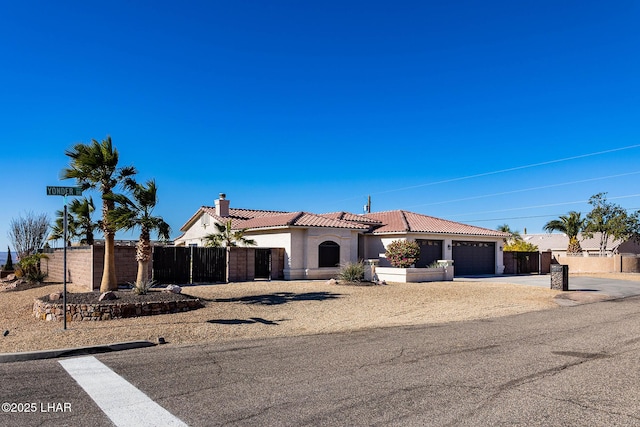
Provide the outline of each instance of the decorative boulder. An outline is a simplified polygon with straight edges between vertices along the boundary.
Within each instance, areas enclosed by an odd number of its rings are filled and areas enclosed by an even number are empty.
[[[54,301],[58,300],[62,298],[62,294],[59,292],[54,292],[49,295],[49,299],[50,301]]]
[[[182,289],[180,286],[176,285],[168,285],[164,291],[168,293],[180,294],[182,290]]]
[[[117,297],[115,293],[111,291],[109,291],[101,294],[98,300],[100,301],[107,300],[113,300],[117,299]]]
[[[333,279],[329,279],[326,283],[328,285],[337,285],[338,283],[338,281],[332,278]]]

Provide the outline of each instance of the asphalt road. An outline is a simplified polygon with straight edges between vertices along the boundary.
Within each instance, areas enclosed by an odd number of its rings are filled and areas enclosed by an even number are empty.
[[[640,296],[640,282],[614,279],[579,276],[569,276],[569,291],[574,291],[595,292],[615,298],[624,298],[632,296]],[[532,274],[530,275],[516,275],[484,276],[456,277],[454,281],[479,281],[496,282],[517,284],[550,288],[550,275],[542,275]]]
[[[207,346],[164,346],[97,355],[98,359],[176,417],[191,426],[349,425],[446,426],[526,425],[531,426],[567,425],[584,426],[640,425],[640,298],[628,298],[493,319],[428,326],[390,328],[349,333],[249,341]],[[36,403],[38,410],[30,413],[0,413],[0,426],[112,425],[110,420],[55,359],[0,364],[0,402]],[[42,404],[68,404],[70,411],[49,412],[40,410]]]

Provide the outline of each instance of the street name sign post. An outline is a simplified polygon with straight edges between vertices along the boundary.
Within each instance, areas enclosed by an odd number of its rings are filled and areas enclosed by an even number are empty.
[[[64,196],[63,225],[63,329],[67,330],[67,196],[82,196],[82,187],[47,186],[46,189],[47,195],[60,196]]]
[[[73,187],[51,186],[46,186],[47,195],[74,196],[82,196],[82,187]]]

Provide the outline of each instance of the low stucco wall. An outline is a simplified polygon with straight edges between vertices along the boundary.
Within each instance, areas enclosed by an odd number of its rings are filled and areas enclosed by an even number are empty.
[[[568,265],[570,273],[636,273],[640,272],[640,258],[637,256],[630,256],[614,255],[610,257],[574,257],[558,256],[556,259],[559,264]]]
[[[640,273],[640,256],[632,256],[634,257],[628,256],[629,257],[622,256],[622,272],[627,273]]]
[[[453,267],[426,268],[405,268],[383,267],[376,267],[375,273],[379,281],[406,283],[442,281],[448,281],[453,280]]]

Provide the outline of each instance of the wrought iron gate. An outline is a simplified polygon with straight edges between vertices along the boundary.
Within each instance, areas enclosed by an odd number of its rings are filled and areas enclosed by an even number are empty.
[[[227,278],[226,274],[227,254],[226,248],[184,247],[155,247],[153,253],[153,280],[160,284],[179,284],[202,283],[225,282]]]
[[[227,278],[226,275],[227,252],[225,248],[192,247],[192,270],[191,283],[200,283],[225,282]]]
[[[255,279],[271,279],[271,249],[255,249]]]
[[[503,262],[505,267],[504,274],[523,274],[540,273],[540,253],[536,252],[523,252],[505,251],[503,254]]]
[[[153,280],[160,284],[181,284],[190,283],[190,280],[191,248],[185,247],[155,247],[153,250],[153,265],[152,276]]]

